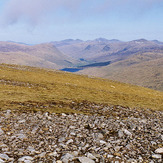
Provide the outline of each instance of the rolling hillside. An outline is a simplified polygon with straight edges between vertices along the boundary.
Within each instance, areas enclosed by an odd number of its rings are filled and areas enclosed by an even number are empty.
[[[136,54],[128,58],[121,61],[116,62],[104,67],[96,67],[84,69],[80,71],[79,72],[79,73],[84,74],[110,79],[119,81],[121,82],[133,84],[158,90],[163,91],[163,53],[157,53],[146,52],[148,53]]]
[[[10,42],[0,42],[0,63],[17,64],[31,66],[43,67],[48,68],[58,69],[62,68],[66,66],[70,66],[74,65],[77,61],[61,53],[53,44],[47,43],[36,45],[27,45]]]
[[[137,108],[150,108],[156,110],[163,110],[163,93],[158,91],[136,86],[102,79],[98,78],[89,78],[85,76],[77,75],[70,73],[61,72],[48,69],[41,69],[37,68],[20,66],[12,65],[1,64],[0,67],[0,108],[3,109],[8,109],[6,108],[14,109],[16,108],[22,110],[26,109],[29,110],[40,110],[45,111],[45,110],[57,112],[87,112],[90,108],[86,107],[82,110],[75,110],[75,105],[86,105],[90,103],[108,105],[118,105],[126,107]]]

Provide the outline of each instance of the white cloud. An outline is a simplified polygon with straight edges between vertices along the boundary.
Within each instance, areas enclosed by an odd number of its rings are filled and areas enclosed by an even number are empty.
[[[159,4],[163,0],[6,0],[8,1],[5,5],[4,11],[1,17],[2,17],[1,20],[3,20],[5,25],[10,25],[18,23],[20,21],[24,21],[31,25],[35,26],[35,25],[39,24],[42,20],[46,18],[49,19],[49,17],[55,20],[60,19],[64,19],[64,16],[65,16],[65,19],[69,18],[71,22],[73,20],[75,20],[88,19],[86,18],[90,16],[94,16],[97,14],[103,14],[114,12],[122,12],[126,13],[131,11],[130,15],[135,14],[142,12],[145,12],[150,9]],[[57,12],[61,10],[65,12],[65,15],[58,15],[57,16]],[[67,16],[68,14],[70,16],[68,17]]]
[[[34,25],[38,23],[39,23],[40,19],[45,16],[52,12],[55,12],[60,9],[64,9],[71,13],[72,12],[77,8],[78,8],[83,1],[81,0],[9,0],[6,4],[5,9],[4,7],[3,17],[5,21],[3,22],[6,24],[14,24],[21,20],[23,20],[27,21],[31,24]]]

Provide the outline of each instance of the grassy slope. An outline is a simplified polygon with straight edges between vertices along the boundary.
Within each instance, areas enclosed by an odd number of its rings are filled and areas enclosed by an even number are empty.
[[[95,103],[99,103],[113,105],[117,105],[133,107],[145,108],[149,108],[157,110],[163,110],[163,92],[154,91],[149,89],[111,81],[98,78],[90,78],[83,76],[63,72],[48,70],[35,68],[2,64],[0,67],[0,108],[3,109],[18,109],[16,108],[23,109],[38,110],[40,109],[58,112],[76,112],[72,107],[72,103],[81,103],[85,101]]]
[[[106,78],[113,80],[116,80],[121,82],[133,84],[150,88],[163,91],[163,53],[153,53],[147,52],[149,53],[138,54],[130,57],[130,58],[117,62],[114,63],[104,67],[96,68],[92,68],[86,69],[80,72],[80,73],[90,75]]]

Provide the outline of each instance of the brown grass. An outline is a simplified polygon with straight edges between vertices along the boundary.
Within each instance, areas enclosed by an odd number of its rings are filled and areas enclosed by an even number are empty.
[[[84,101],[109,105],[119,105],[127,107],[150,108],[156,110],[163,110],[163,92],[155,91],[150,89],[112,81],[98,78],[89,78],[85,76],[78,75],[57,71],[21,66],[1,64],[0,67],[0,109],[20,109],[37,110],[58,112],[75,112],[79,113],[80,111],[73,110],[71,106],[72,103],[81,103]]]

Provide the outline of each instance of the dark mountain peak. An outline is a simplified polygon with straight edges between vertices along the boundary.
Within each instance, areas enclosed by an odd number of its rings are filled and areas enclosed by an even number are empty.
[[[110,40],[103,38],[98,38],[94,40],[100,42],[106,42]]]
[[[151,41],[157,44],[163,44],[163,42],[161,42],[157,40],[153,40]]]
[[[110,49],[111,48],[107,45],[103,47],[105,48],[102,49],[102,51],[109,51]]]
[[[59,46],[70,45],[80,43],[84,41],[79,39],[74,40],[76,39],[66,39],[61,41],[57,41],[51,42],[58,47]]]
[[[109,40],[104,38],[98,38],[93,41],[99,42],[106,43],[104,42],[110,43],[114,43],[121,42],[121,41],[117,39],[113,39]]]
[[[83,50],[90,50],[92,46],[90,45],[89,45]]]
[[[8,40],[7,42],[19,44],[26,45],[34,45],[32,44],[28,44],[23,42],[19,42]]]
[[[72,39],[64,39],[66,40],[62,40],[62,42],[71,42],[75,40]]]
[[[74,40],[76,41],[83,42],[83,40],[79,39]]]
[[[82,42],[82,40],[78,39],[66,39],[61,41],[62,42],[68,42],[66,43],[71,42]]]
[[[147,40],[142,38],[142,39],[133,40],[132,42],[139,43],[146,43],[150,41]]]
[[[117,39],[112,39],[108,41],[113,43],[114,41],[115,43],[118,42],[123,42]]]

